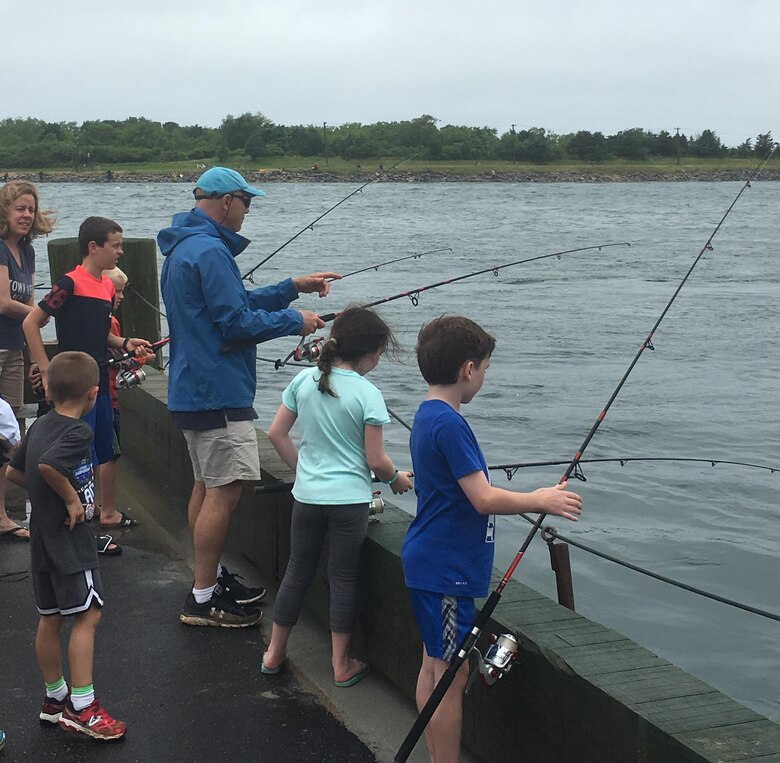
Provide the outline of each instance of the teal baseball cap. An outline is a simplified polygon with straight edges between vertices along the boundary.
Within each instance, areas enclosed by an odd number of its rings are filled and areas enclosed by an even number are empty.
[[[208,196],[226,194],[240,191],[253,197],[260,197],[265,196],[265,192],[250,186],[241,174],[234,170],[223,167],[215,166],[205,171],[197,181],[194,193],[199,190]]]

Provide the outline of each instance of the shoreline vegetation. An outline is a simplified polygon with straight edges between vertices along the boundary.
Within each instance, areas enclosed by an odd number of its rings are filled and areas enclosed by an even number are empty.
[[[263,167],[249,162],[226,162],[241,172],[250,183],[358,183],[375,182],[438,183],[468,182],[531,183],[678,182],[695,181],[703,182],[746,181],[759,165],[756,161],[736,160],[683,160],[679,165],[674,162],[641,162],[609,161],[596,164],[564,162],[556,162],[543,165],[502,161],[401,161],[389,158],[381,162],[362,165],[333,159],[326,165],[324,160],[292,162]],[[78,168],[54,168],[46,170],[9,170],[0,174],[1,181],[23,179],[38,183],[145,183],[177,182],[192,184],[211,163],[174,162],[167,164],[153,163],[147,164],[115,165],[112,169],[101,165]],[[759,180],[780,182],[780,161],[772,161],[762,171]]]
[[[203,170],[215,164],[235,168],[253,182],[505,182],[528,183],[557,182],[643,182],[661,180],[746,180],[777,145],[769,132],[746,138],[737,146],[728,147],[711,128],[688,136],[677,128],[655,132],[636,127],[609,134],[584,130],[561,135],[541,127],[512,127],[499,134],[498,128],[445,124],[430,114],[393,122],[292,125],[277,124],[260,112],[226,116],[218,127],[159,122],[142,117],[113,120],[51,123],[32,117],[0,120],[0,180],[22,177],[39,182],[194,182]],[[776,156],[762,177],[780,179],[780,160]]]

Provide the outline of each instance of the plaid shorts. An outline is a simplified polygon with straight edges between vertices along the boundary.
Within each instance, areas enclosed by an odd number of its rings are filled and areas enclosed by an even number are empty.
[[[450,662],[470,630],[476,617],[476,608],[473,598],[452,596],[410,588],[409,593],[417,625],[428,656]]]

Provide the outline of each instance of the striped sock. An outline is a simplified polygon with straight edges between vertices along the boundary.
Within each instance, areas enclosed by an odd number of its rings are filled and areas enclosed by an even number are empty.
[[[61,676],[56,682],[50,683],[46,682],[46,697],[59,701],[63,701],[68,695],[68,688],[64,678]]]
[[[85,687],[73,687],[71,691],[71,703],[76,711],[80,711],[92,704],[95,698],[94,688],[93,683]]]

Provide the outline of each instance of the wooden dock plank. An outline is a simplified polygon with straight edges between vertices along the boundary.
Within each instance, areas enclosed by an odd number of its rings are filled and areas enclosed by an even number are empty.
[[[708,693],[633,704],[629,706],[645,719],[672,734],[679,734],[750,722],[762,718],[758,714],[728,697],[720,692],[714,690]]]
[[[602,674],[590,676],[588,680],[595,686],[601,689],[619,701],[631,705],[646,702],[677,698],[691,697],[712,692],[712,687],[670,664],[658,664],[651,667],[638,668],[634,670]]]
[[[675,736],[693,749],[706,756],[708,760],[716,760],[728,763],[735,761],[753,761],[765,763],[773,759],[780,759],[780,727],[767,719],[762,718],[752,722],[726,726],[715,729],[677,734]]]

